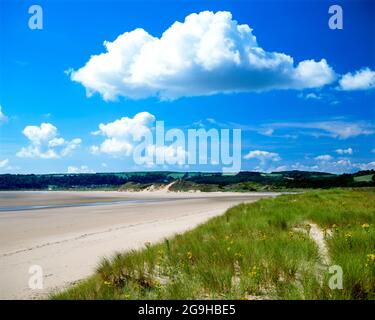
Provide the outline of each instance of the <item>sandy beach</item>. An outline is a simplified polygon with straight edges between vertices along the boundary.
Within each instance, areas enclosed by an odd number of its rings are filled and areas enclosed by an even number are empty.
[[[0,299],[33,299],[46,298],[50,292],[60,289],[92,274],[101,258],[105,256],[110,257],[116,252],[140,248],[147,242],[153,243],[195,227],[210,218],[223,213],[230,207],[241,202],[251,202],[265,197],[276,196],[277,193],[185,193],[159,192],[68,191],[31,192],[0,192]],[[30,289],[28,285],[30,276],[29,269],[32,265],[41,266],[43,271],[43,289]]]

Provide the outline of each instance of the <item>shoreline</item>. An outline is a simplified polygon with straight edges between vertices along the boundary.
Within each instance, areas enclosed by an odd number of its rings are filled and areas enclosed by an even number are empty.
[[[96,201],[98,197],[110,202],[114,199],[137,200],[159,200],[152,202],[123,203],[28,210],[22,211],[4,211],[0,213],[0,288],[1,286],[0,299],[42,299],[47,297],[50,292],[67,286],[92,274],[102,257],[110,257],[116,252],[142,248],[146,242],[155,243],[165,238],[191,229],[213,217],[222,214],[230,207],[242,202],[252,202],[265,197],[272,197],[281,193],[255,193],[200,192],[196,193],[166,192],[155,191],[151,192],[135,192],[99,191],[90,192],[78,191],[48,191],[40,192],[8,192],[7,200],[1,197],[4,193],[0,192],[0,207],[7,201],[13,205],[21,203],[46,203],[72,201],[78,203]],[[28,288],[29,270],[30,265],[40,265],[43,270],[44,289],[35,291]],[[168,198],[167,204],[162,200]]]

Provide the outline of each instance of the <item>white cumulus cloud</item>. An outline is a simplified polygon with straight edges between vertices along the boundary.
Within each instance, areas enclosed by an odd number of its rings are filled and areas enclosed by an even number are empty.
[[[98,146],[91,146],[91,151],[93,154],[104,153],[111,155],[118,156],[130,155],[136,142],[135,141],[145,135],[151,128],[154,124],[156,118],[151,114],[147,112],[141,112],[132,117],[134,118],[125,117],[106,124],[100,123],[97,133],[106,137],[104,141]]]
[[[320,87],[333,82],[336,78],[335,73],[324,58],[319,61],[307,60],[296,63],[292,57],[283,53],[266,51],[258,45],[257,40],[249,26],[233,20],[230,12],[217,12],[205,11],[188,15],[183,22],[174,22],[159,38],[151,35],[145,30],[140,28],[119,35],[113,42],[104,41],[105,52],[97,55],[92,55],[85,65],[79,69],[69,73],[72,80],[81,83],[86,89],[88,97],[97,91],[105,100],[113,100],[120,96],[135,99],[158,96],[162,99],[174,99],[185,96],[211,95],[218,93],[261,91],[276,89],[299,89]]]
[[[339,89],[348,91],[359,90],[366,90],[375,88],[375,72],[368,68],[364,68],[362,69],[357,71],[353,73],[348,73],[342,76],[342,77],[339,81]]]
[[[70,141],[65,140],[64,138],[58,137],[58,132],[57,128],[53,125],[49,123],[43,123],[39,126],[26,126],[23,131],[23,133],[30,142],[28,146],[22,147],[20,151],[15,154],[19,157],[28,158],[34,158],[49,159],[63,157],[70,155],[73,151],[79,147],[81,143],[81,139],[77,138]]]
[[[28,126],[24,128],[23,133],[33,144],[38,145],[39,145],[46,141],[54,139],[57,134],[57,128],[53,125],[49,123],[43,123],[39,126]]]
[[[147,112],[141,112],[132,117],[124,117],[106,124],[100,123],[99,130],[95,131],[95,135],[101,135],[105,137],[101,144],[90,146],[91,153],[96,155],[101,154],[106,154],[115,157],[128,157],[132,155],[137,157],[137,161],[149,167],[155,166],[155,158],[163,158],[167,164],[175,164],[182,165],[185,161],[187,154],[186,150],[182,147],[174,143],[158,146],[155,144],[153,132],[154,132],[156,120],[155,116]],[[143,150],[148,152],[143,155],[138,155],[136,148],[143,145]],[[151,141],[145,139],[146,136],[151,137]]]

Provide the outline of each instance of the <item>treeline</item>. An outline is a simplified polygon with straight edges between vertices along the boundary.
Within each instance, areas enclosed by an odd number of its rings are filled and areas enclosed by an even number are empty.
[[[4,174],[0,175],[0,190],[37,190],[60,189],[95,188],[116,188],[131,183],[141,186],[153,184],[167,184],[178,179],[179,183],[175,187],[182,191],[184,188],[207,190],[227,190],[239,188],[242,189],[259,189],[258,187],[269,189],[298,188],[320,188],[343,187],[362,187],[375,186],[375,170],[359,171],[353,174],[344,174],[338,175],[318,172],[288,171],[271,173],[249,172],[243,172],[233,175],[227,175],[220,173],[178,173],[174,172],[110,173],[82,174],[46,174],[48,175],[20,174],[15,175],[9,174]]]
[[[16,174],[18,175],[6,174],[0,175],[0,190],[13,190],[30,189],[34,190],[53,189],[92,188],[111,187],[118,187],[130,181],[138,183],[157,183],[170,181],[165,176],[161,175],[155,175],[136,176],[127,177],[112,173],[105,174],[101,173],[99,174],[72,174],[50,175],[36,175],[32,174],[26,175]]]

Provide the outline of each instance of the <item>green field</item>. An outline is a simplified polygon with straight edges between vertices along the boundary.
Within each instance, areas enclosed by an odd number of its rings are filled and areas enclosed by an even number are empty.
[[[357,182],[368,182],[372,181],[373,175],[374,174],[370,174],[366,175],[358,176],[354,177],[354,181]]]
[[[53,299],[375,299],[375,189],[338,189],[308,192],[303,194],[285,195],[272,199],[266,199],[250,204],[241,204],[227,211],[224,215],[214,218],[193,230],[155,245],[146,244],[144,249],[116,255],[110,260],[101,261],[94,275],[63,292],[52,295]],[[330,289],[328,285],[331,275],[327,268],[332,265],[341,266],[343,273],[342,289]],[[328,252],[325,257],[319,245],[313,239],[310,232],[314,225],[320,228]]]

